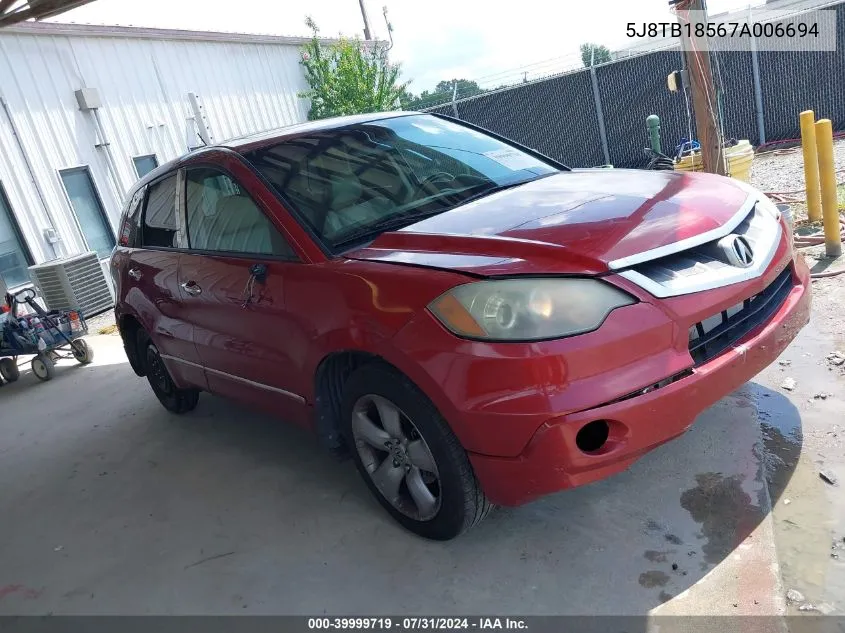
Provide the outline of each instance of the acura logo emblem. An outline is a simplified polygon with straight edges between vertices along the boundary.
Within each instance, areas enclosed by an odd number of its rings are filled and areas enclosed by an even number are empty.
[[[744,236],[738,235],[730,235],[720,240],[719,245],[725,254],[729,263],[737,267],[746,268],[752,266],[754,259],[754,254],[750,243]]]

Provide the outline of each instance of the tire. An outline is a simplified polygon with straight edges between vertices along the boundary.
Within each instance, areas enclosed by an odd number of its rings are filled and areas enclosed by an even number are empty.
[[[83,365],[90,364],[94,358],[94,352],[84,339],[79,339],[71,343],[71,351],[76,361]]]
[[[448,540],[456,537],[482,521],[493,507],[483,493],[465,451],[447,423],[430,400],[408,379],[389,366],[375,363],[358,368],[344,385],[342,409],[342,430],[357,468],[371,492],[392,517],[405,528],[418,535],[433,540]],[[392,445],[379,448],[383,436],[373,433],[386,430],[376,419],[390,417],[390,405],[398,410],[398,421],[405,439],[387,441]],[[379,478],[383,487],[389,490],[395,487],[396,495],[389,499],[373,478]],[[413,495],[411,488],[419,488],[421,480],[428,491]],[[414,443],[416,450],[405,453],[404,448]],[[420,468],[416,464],[433,465],[433,469]],[[379,473],[407,473],[379,477]],[[375,421],[374,432],[366,423]],[[435,498],[435,504],[431,507],[429,496]],[[386,425],[396,428],[396,422]],[[382,408],[388,415],[382,417]],[[426,503],[417,503],[420,498]]]
[[[10,358],[2,358],[0,361],[0,376],[6,381],[10,383],[17,381],[21,375],[16,361]]]
[[[55,366],[51,358],[46,355],[40,354],[31,361],[31,368],[34,375],[40,380],[45,382],[51,380],[55,374]]]
[[[169,411],[176,414],[184,414],[195,409],[199,400],[199,389],[180,389],[176,387],[157,348],[144,331],[139,331],[137,348],[146,367],[146,375],[149,383],[154,393],[163,406]]]

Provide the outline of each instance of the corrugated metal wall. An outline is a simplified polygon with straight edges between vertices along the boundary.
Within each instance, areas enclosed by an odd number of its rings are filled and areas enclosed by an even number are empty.
[[[307,106],[296,94],[306,87],[300,70],[297,44],[234,42],[125,37],[33,34],[2,30],[0,34],[0,96],[7,103],[8,113],[0,109],[0,178],[35,262],[87,250],[61,182],[58,170],[88,165],[113,229],[117,232],[122,195],[137,178],[131,157],[155,153],[160,165],[188,151],[190,120],[194,116],[186,94],[193,91],[201,101],[214,141],[306,120]],[[109,148],[100,147],[93,113],[80,111],[73,91],[85,87],[98,89],[102,104],[98,112]],[[43,230],[54,224],[62,240],[55,251],[43,237]],[[28,156],[48,211],[29,175],[20,144]],[[116,168],[116,178],[110,175],[105,152],[110,151]]]

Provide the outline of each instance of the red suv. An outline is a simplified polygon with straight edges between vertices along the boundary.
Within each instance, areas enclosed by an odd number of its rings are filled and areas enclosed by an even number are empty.
[[[131,190],[112,264],[118,295],[116,314],[130,364],[168,410],[181,414],[196,407],[200,391],[232,397],[313,430],[329,449],[348,452],[377,500],[405,527],[428,538],[450,539],[480,521],[494,504],[513,505],[622,471],[651,449],[683,433],[701,411],[748,380],[777,357],[809,320],[809,270],[791,248],[791,229],[768,198],[748,186],[722,177],[660,171],[572,170],[542,155],[472,126],[434,115],[392,113],[341,118],[304,124],[195,151],[150,173]]]

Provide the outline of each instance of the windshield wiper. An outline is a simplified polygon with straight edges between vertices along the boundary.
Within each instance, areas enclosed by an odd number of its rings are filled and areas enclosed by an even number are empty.
[[[545,176],[539,176],[536,178],[530,179],[507,184],[489,186],[472,195],[462,199],[459,203],[449,209],[456,208],[480,198],[502,191],[516,187],[538,179]]]
[[[388,217],[362,228],[360,231],[354,232],[333,245],[335,249],[351,243],[363,241],[371,237],[375,237],[383,233],[400,229],[415,223],[420,220],[440,214],[449,209],[441,208],[434,210],[412,212]]]
[[[363,241],[371,237],[376,237],[383,233],[403,228],[423,219],[437,215],[452,210],[472,201],[486,196],[553,175],[558,172],[547,173],[531,179],[500,185],[492,185],[486,186],[476,193],[461,199],[454,205],[446,207],[442,207],[432,210],[411,212],[388,217],[377,222],[363,227],[360,231],[354,232],[332,245],[336,249],[352,243]]]

